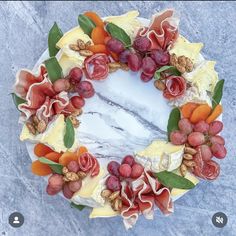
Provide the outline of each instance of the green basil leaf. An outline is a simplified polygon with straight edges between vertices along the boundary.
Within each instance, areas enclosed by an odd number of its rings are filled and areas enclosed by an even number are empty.
[[[46,158],[42,157],[38,159],[41,163],[48,164],[53,171],[54,172],[58,174],[62,174],[63,172],[62,173],[63,166],[60,164],[52,161]]]
[[[154,75],[154,79],[158,80],[158,78],[159,80],[161,76],[161,72],[166,71],[173,75],[181,76],[180,75],[182,74],[175,68],[177,67],[171,66],[163,66],[157,70],[156,71]]]
[[[106,30],[108,31],[111,36],[111,37],[115,38],[123,43],[125,47],[130,47],[131,45],[131,40],[129,36],[123,29],[112,23],[108,23],[106,26]]]
[[[80,26],[84,32],[86,34],[90,36],[91,36],[91,34],[92,30],[96,27],[95,23],[88,17],[84,15],[80,14],[78,17],[78,22]]]
[[[63,78],[63,74],[62,69],[60,65],[55,57],[50,57],[52,58],[47,59],[44,63],[46,67],[49,78],[53,84],[56,80]]]
[[[56,49],[56,44],[60,39],[63,35],[63,34],[61,30],[58,26],[56,22],[54,22],[54,25],[52,27],[49,32],[48,39],[48,45],[49,53],[50,57],[54,56],[58,53],[59,49],[57,47]]]
[[[75,133],[73,125],[70,119],[70,118],[67,117],[66,122],[66,129],[64,137],[64,143],[65,147],[70,148],[72,147],[74,143]]]
[[[216,85],[214,89],[214,91],[212,99],[212,108],[214,109],[220,102],[222,98],[223,92],[224,83],[224,79],[220,80],[219,80]]]
[[[87,206],[82,205],[78,205],[72,202],[70,203],[71,207],[72,207],[79,210],[80,211],[81,211]]]
[[[20,104],[25,103],[26,103],[26,100],[23,99],[18,96],[14,93],[11,93],[13,101],[17,109],[19,110],[18,107]]]
[[[179,108],[176,108],[172,109],[172,110],[169,116],[167,128],[168,135],[168,139],[170,142],[170,133],[175,130],[176,130],[180,129],[178,127],[178,123],[180,119],[180,117],[181,117]]]
[[[155,175],[160,183],[165,186],[170,188],[187,189],[191,189],[195,187],[194,183],[193,183],[189,180],[172,172],[164,171],[160,172],[155,174]]]

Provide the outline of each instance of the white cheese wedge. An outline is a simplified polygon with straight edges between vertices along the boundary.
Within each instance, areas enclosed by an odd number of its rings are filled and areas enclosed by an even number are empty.
[[[190,82],[198,88],[199,92],[207,91],[212,92],[213,92],[215,86],[218,80],[218,74],[215,70],[215,66],[216,62],[214,61],[204,61],[199,65],[190,73],[186,73],[183,75],[185,79],[189,82]]]
[[[170,54],[176,54],[178,57],[183,55],[191,59],[194,63],[198,60],[200,53],[201,50],[203,46],[203,43],[190,43],[187,39],[180,35],[174,45],[172,49],[170,49]]]
[[[75,57],[71,57],[64,53],[63,52],[59,60],[59,63],[63,71],[63,75],[65,76],[65,75],[69,74],[70,70],[75,67],[81,67],[83,66],[84,58],[80,60],[79,59]]]
[[[190,190],[182,189],[173,188],[171,191],[171,196],[176,199],[180,197],[184,194]],[[185,178],[189,180],[195,184],[196,186],[199,182],[199,180],[193,175],[189,172],[187,172],[185,176]],[[178,172],[176,173],[180,175],[180,173]]]
[[[136,161],[143,165],[147,170],[150,170],[154,172],[159,172],[165,170],[171,171],[178,168],[181,164],[183,156],[184,150],[184,145],[174,145],[166,141],[162,140],[155,140],[147,147],[143,150],[136,153],[135,156]]]
[[[20,135],[20,140],[23,141],[27,140],[34,143],[38,143],[39,142],[44,144],[50,147],[54,150],[58,152],[64,151],[62,152],[64,152],[68,150],[65,146],[64,144],[65,124],[64,119],[64,115],[61,114],[54,118],[48,125],[46,131],[41,134],[33,135],[28,129],[26,125],[24,125],[22,131]],[[75,138],[75,141],[73,145],[69,150],[69,151],[73,151],[79,146]]]
[[[77,40],[80,39],[84,41],[85,43],[89,41],[91,41],[92,42],[90,37],[86,34],[83,31],[79,26],[73,28],[72,29],[64,34],[62,38],[58,41],[56,45],[58,48],[62,48],[66,45],[72,44],[76,44]]]
[[[132,11],[130,11],[122,15],[116,16],[110,16],[106,18],[105,19],[106,22],[110,22],[115,24],[124,30],[131,38],[132,39],[135,37],[138,30],[141,26],[141,22],[138,19],[139,12],[134,10]]]
[[[113,217],[119,215],[119,213],[118,212],[113,210],[110,203],[108,202],[107,202],[101,207],[93,208],[92,212],[90,214],[89,218],[107,217]]]
[[[71,200],[76,204],[78,205],[80,204],[92,207],[99,207],[104,206],[105,200],[102,198],[101,193],[104,188],[105,188],[104,181],[105,181],[104,177],[105,173],[104,169],[101,168],[99,173],[98,175],[94,177],[88,176],[82,180],[82,186],[80,190],[74,194]]]

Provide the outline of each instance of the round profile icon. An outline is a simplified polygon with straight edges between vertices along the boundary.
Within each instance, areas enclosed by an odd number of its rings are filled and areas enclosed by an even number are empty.
[[[24,222],[24,217],[21,213],[17,212],[12,213],[9,217],[9,223],[12,227],[17,228],[22,226]]]

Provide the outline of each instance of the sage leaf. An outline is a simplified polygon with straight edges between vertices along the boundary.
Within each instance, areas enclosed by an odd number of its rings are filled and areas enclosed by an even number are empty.
[[[72,207],[79,210],[80,211],[81,211],[87,206],[82,205],[78,205],[72,202],[70,203],[71,207]]]
[[[54,24],[50,30],[49,32],[48,39],[48,45],[49,53],[50,57],[54,56],[58,53],[59,49],[57,47],[56,49],[56,44],[60,39],[61,37],[62,39],[63,34],[61,30],[58,26],[56,22],[54,22]]]
[[[64,137],[64,143],[65,147],[70,148],[73,146],[75,137],[75,133],[73,125],[70,119],[70,118],[67,117],[66,122],[66,129]]]
[[[212,107],[213,109],[219,104],[221,100],[223,95],[224,79],[220,80],[219,80],[216,85],[214,89],[214,91],[212,99]]]
[[[194,183],[193,183],[189,180],[172,172],[164,171],[160,172],[155,174],[155,175],[160,183],[165,186],[170,188],[187,189],[191,189],[195,187]]]
[[[113,23],[109,23],[106,25],[106,29],[111,36],[111,37],[116,39],[120,41],[124,44],[125,47],[130,47],[131,45],[131,39],[127,33],[121,28]]]
[[[56,58],[57,57],[52,57],[48,59],[44,62],[44,63],[46,67],[49,79],[50,79],[53,84],[56,80],[63,78],[63,74],[62,69]]]
[[[91,36],[91,34],[92,30],[96,27],[95,23],[88,17],[84,15],[80,14],[78,17],[78,22],[80,26],[84,32],[86,34],[90,36]]]
[[[171,75],[175,75],[179,76],[182,74],[175,68],[177,67],[171,66],[163,66],[157,70],[156,71],[154,75],[154,79],[159,80],[161,76],[161,72],[166,71],[168,71]]]
[[[54,172],[58,174],[62,174],[63,172],[62,173],[63,166],[60,164],[52,161],[46,158],[42,157],[40,158],[39,159],[39,160],[41,163],[48,164],[53,171]]]
[[[23,99],[18,96],[14,93],[11,93],[13,101],[17,109],[19,110],[18,106],[23,103],[26,103],[26,100]]]
[[[168,135],[168,139],[170,142],[170,133],[175,130],[176,130],[180,129],[178,127],[178,123],[180,119],[180,117],[181,117],[179,108],[176,108],[172,109],[172,110],[169,116],[167,128]]]

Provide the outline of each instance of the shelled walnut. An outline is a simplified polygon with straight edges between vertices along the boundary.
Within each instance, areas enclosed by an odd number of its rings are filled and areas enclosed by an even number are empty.
[[[175,54],[171,54],[170,59],[170,65],[174,66],[178,69],[177,70],[181,72],[181,73],[190,72],[193,70],[193,63],[191,59],[182,55],[182,56],[177,57],[177,55]]]

